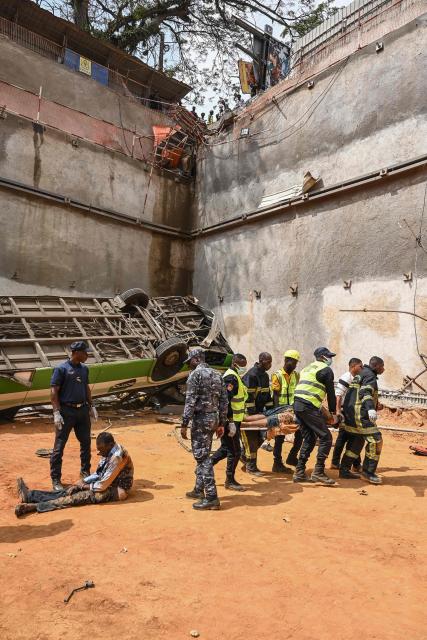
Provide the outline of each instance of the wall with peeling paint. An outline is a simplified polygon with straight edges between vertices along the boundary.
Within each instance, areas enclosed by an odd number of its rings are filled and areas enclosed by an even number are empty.
[[[219,314],[231,345],[254,361],[261,350],[272,351],[275,367],[280,365],[284,349],[297,348],[303,353],[303,364],[312,359],[313,348],[325,344],[337,352],[335,368],[338,375],[345,370],[349,357],[357,356],[367,360],[373,354],[385,357],[386,370],[381,382],[384,387],[399,388],[404,375],[416,375],[423,367],[416,349],[413,317],[395,313],[346,313],[341,309],[379,309],[414,311],[427,318],[427,251],[415,250],[415,236],[421,231],[427,250],[427,209],[422,217],[427,175],[425,168],[313,202],[308,201],[256,223],[243,222],[241,226],[199,238],[196,249],[193,293]],[[375,42],[314,77],[314,87],[310,91],[305,84],[276,98],[276,105],[265,98],[265,109],[250,119],[246,110],[231,129],[221,135],[216,146],[202,151],[199,158],[197,193],[197,227],[204,227],[257,209],[262,197],[301,183],[307,169],[329,186],[427,153],[427,83],[423,80],[427,66],[426,14],[383,36],[384,50],[376,54]],[[421,353],[427,353],[427,324],[419,319],[416,326]],[[251,138],[237,139],[242,125],[249,126]],[[404,282],[404,272],[418,273],[417,282]],[[298,297],[291,296],[289,286],[298,283]],[[351,290],[344,289],[343,280],[352,280]],[[261,299],[256,298],[254,291],[261,291]],[[427,376],[420,382],[427,388]]]
[[[115,93],[95,81],[5,39],[0,39],[0,107],[5,104],[9,112],[5,119],[0,119],[0,176],[100,207],[160,224],[183,228],[191,227],[192,186],[175,180],[174,176],[162,175],[131,156],[132,131],[151,137],[153,124],[166,125],[170,123],[165,114],[152,110]],[[189,294],[192,287],[192,247],[189,243],[96,217],[92,214],[64,208],[30,196],[0,189],[0,285],[2,294],[43,292],[68,294],[77,293],[106,295],[135,286],[143,287],[152,295]],[[144,138],[136,144],[139,156],[148,155],[152,147],[152,139]],[[38,93],[41,86],[43,97],[39,121],[53,126],[34,125],[38,108]]]

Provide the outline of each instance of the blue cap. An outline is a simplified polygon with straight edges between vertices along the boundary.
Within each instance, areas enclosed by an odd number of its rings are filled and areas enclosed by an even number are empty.
[[[332,358],[332,357],[336,356],[336,353],[331,352],[328,348],[324,347],[318,347],[314,352],[314,354],[315,358],[324,357]]]
[[[85,341],[81,340],[80,341],[76,341],[71,344],[70,348],[72,352],[77,351],[81,351],[90,352],[89,346],[88,345]]]

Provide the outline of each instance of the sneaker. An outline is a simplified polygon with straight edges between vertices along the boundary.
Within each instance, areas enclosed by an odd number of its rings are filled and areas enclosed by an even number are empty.
[[[340,478],[347,479],[360,479],[360,474],[351,472],[352,471],[346,470],[340,470],[339,475]]]
[[[226,480],[225,485],[225,489],[243,492],[246,490],[242,485],[235,480],[230,481]]]
[[[269,442],[264,442],[261,446],[260,448],[268,452],[272,452],[274,448]]]
[[[320,483],[326,486],[331,486],[336,484],[335,480],[334,480],[328,476],[323,472],[319,472],[317,473],[313,472],[311,476],[311,481],[315,483]]]
[[[204,499],[204,492],[202,491],[200,492],[195,489],[193,489],[193,490],[186,493],[186,497],[192,499]]]
[[[288,467],[285,466],[282,461],[277,461],[275,460],[272,468],[272,472],[275,473],[293,474],[293,470]]]
[[[375,473],[371,474],[364,472],[362,472],[362,477],[366,480],[372,484],[378,485],[382,484],[382,479],[377,475]]]
[[[200,501],[193,504],[193,509],[198,510],[219,510],[220,508],[220,502],[218,498],[213,498],[209,499],[205,498],[201,500]]]
[[[64,487],[59,479],[57,480],[52,480],[52,487],[54,491],[63,491],[64,489]]]
[[[296,483],[311,483],[311,479],[306,475],[304,471],[300,472],[295,472],[293,476],[293,482]]]
[[[36,512],[37,510],[37,505],[35,504],[29,504],[21,503],[15,507],[15,516],[18,518],[22,517],[27,514],[29,513]]]
[[[29,490],[22,477],[18,477],[16,481],[17,492],[20,499],[21,503],[28,503],[28,492]]]

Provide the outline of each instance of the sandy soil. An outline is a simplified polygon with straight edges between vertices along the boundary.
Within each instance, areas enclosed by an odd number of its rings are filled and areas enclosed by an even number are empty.
[[[36,420],[30,424],[0,426],[0,569],[1,581],[0,634],[1,640],[115,639],[138,640],[190,638],[190,630],[197,630],[203,640],[330,640],[426,640],[427,618],[425,606],[427,553],[426,545],[427,513],[425,495],[427,480],[427,458],[412,456],[408,447],[413,442],[427,444],[427,437],[387,433],[380,469],[385,485],[376,488],[361,481],[342,481],[334,488],[294,485],[288,478],[270,475],[256,480],[238,471],[238,478],[249,488],[243,495],[224,491],[224,465],[216,467],[222,511],[197,514],[184,494],[193,484],[193,459],[170,434],[171,425],[150,422],[153,418],[134,418],[114,424],[112,431],[131,453],[136,467],[135,491],[127,502],[71,509],[15,519],[15,477],[22,474],[31,487],[49,488],[48,460],[34,456],[36,448],[52,446],[52,427],[48,421]],[[72,482],[78,472],[78,444],[73,435],[65,451],[64,481]],[[62,600],[71,589],[93,579],[96,588],[76,594],[67,606]],[[271,469],[272,454],[260,451],[260,468]]]

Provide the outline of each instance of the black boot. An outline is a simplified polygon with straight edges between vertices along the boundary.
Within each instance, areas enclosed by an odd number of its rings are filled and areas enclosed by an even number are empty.
[[[282,460],[280,460],[274,459],[272,470],[273,473],[277,473],[292,474],[293,470],[283,464]]]
[[[54,491],[62,491],[64,490],[64,486],[62,484],[60,479],[52,479],[52,487]]]
[[[259,470],[257,466],[255,461],[251,461],[246,463],[246,472],[252,475],[259,477],[263,477],[264,473]]]
[[[324,466],[320,466],[316,465],[312,473],[311,477],[311,481],[316,483],[320,483],[326,486],[331,486],[336,484],[335,480],[326,475],[324,470]]]
[[[227,479],[225,482],[225,489],[237,491],[242,492],[246,490],[241,484],[234,479]]]
[[[362,473],[362,477],[366,480],[372,484],[378,485],[382,484],[382,479],[375,473],[370,473],[363,471]]]
[[[186,493],[186,497],[188,498],[195,499],[203,499],[204,497],[204,492],[202,491],[198,491],[195,487],[193,490]]]
[[[339,475],[340,478],[347,479],[356,479],[360,478],[360,475],[356,473],[352,473],[351,468],[355,460],[354,458],[347,455],[344,455],[341,461]]]
[[[293,482],[296,483],[309,483],[311,482],[310,478],[306,475],[305,470],[305,463],[298,462],[295,472],[293,476]]]
[[[220,502],[218,498],[217,497],[215,498],[205,498],[193,504],[193,509],[198,510],[219,510],[220,508]]]

